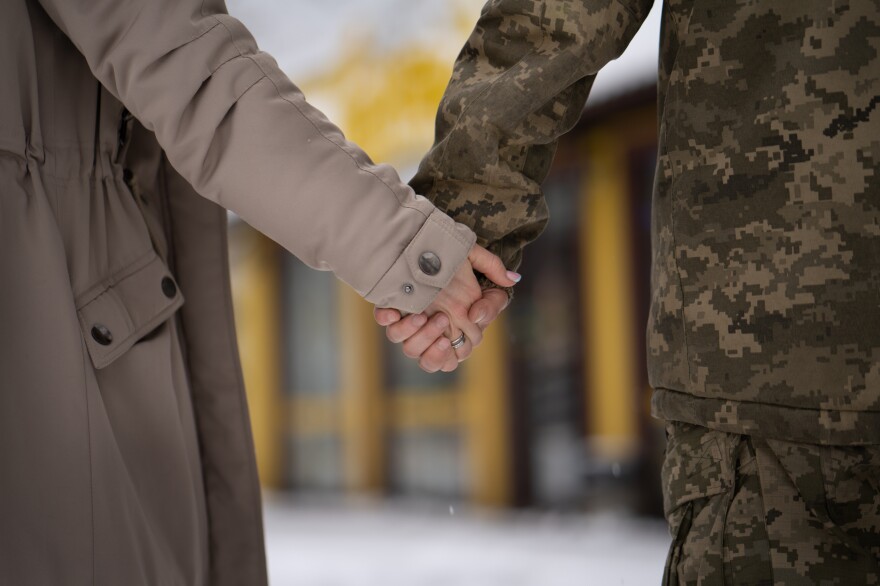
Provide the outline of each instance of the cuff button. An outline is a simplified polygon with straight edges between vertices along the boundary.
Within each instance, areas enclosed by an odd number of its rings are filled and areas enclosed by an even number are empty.
[[[161,288],[163,293],[166,297],[170,299],[174,298],[177,293],[177,287],[173,280],[169,277],[164,277],[161,282]]]
[[[421,271],[428,276],[435,276],[440,272],[442,265],[440,258],[434,252],[424,252],[419,258],[418,264]]]
[[[113,340],[112,334],[108,328],[101,324],[95,324],[91,330],[91,336],[99,345],[107,346],[111,344]]]
[[[406,284],[403,286],[403,290],[405,294],[412,294],[414,291],[414,286],[410,284]]]

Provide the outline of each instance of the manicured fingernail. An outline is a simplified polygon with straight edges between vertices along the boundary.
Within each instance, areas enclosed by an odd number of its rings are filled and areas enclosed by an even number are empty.
[[[411,318],[411,322],[412,322],[414,326],[419,327],[423,326],[427,321],[427,317],[423,314],[416,314]]]
[[[486,316],[485,312],[481,312],[477,317],[474,323],[478,324],[481,323]]]
[[[446,328],[449,324],[449,320],[445,314],[439,314],[435,319],[435,323],[438,327],[442,328]]]
[[[517,283],[521,282],[522,276],[521,274],[511,271],[507,271],[507,277],[511,280]]]

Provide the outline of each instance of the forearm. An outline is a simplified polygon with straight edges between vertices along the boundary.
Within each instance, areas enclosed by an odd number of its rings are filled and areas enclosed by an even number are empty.
[[[244,25],[226,14],[221,2],[194,0],[42,0],[46,9],[84,55],[95,77],[116,96],[157,138],[175,169],[202,195],[235,212],[313,267],[331,270],[374,303],[412,311],[421,311],[450,279],[466,256],[475,237],[467,228],[455,224],[405,185],[390,167],[374,164],[356,145],[346,142],[340,130],[309,104],[268,54],[261,53]],[[425,252],[435,252],[443,261],[439,274],[429,276],[418,269],[418,257]]]
[[[551,0],[524,2],[517,0],[492,0],[485,6],[475,28],[454,65],[452,78],[441,102],[437,118],[435,142],[410,184],[457,220],[477,231],[479,242],[500,256],[510,268],[518,267],[523,247],[541,233],[549,217],[540,186],[549,171],[558,139],[577,123],[595,75],[602,66],[622,53],[649,10],[650,0]]]

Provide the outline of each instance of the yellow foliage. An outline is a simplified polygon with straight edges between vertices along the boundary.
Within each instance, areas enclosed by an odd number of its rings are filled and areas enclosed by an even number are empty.
[[[382,51],[369,36],[353,40],[338,63],[329,65],[326,73],[302,84],[310,100],[316,96],[320,104],[343,130],[348,138],[366,150],[374,160],[391,163],[399,168],[413,168],[432,143],[437,106],[450,77],[452,65],[457,53],[475,22],[482,0],[460,0],[454,10],[449,25],[450,42],[444,47],[417,47],[405,46],[392,51]],[[435,24],[425,22],[426,27]]]

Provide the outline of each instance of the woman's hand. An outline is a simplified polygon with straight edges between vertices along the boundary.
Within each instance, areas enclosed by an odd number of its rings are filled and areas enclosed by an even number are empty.
[[[386,327],[387,336],[393,343],[403,343],[403,351],[406,356],[418,360],[421,368],[428,372],[444,371],[450,372],[456,369],[459,363],[467,358],[481,341],[483,331],[508,304],[507,292],[497,289],[482,290],[473,271],[479,271],[500,287],[512,287],[521,279],[520,275],[506,270],[501,260],[483,247],[475,245],[469,255],[468,260],[461,265],[449,285],[440,292],[424,313],[411,315],[403,319],[398,311],[393,309],[375,309],[374,315],[377,322]],[[464,333],[464,343],[457,348],[452,348],[451,341],[456,339]]]

